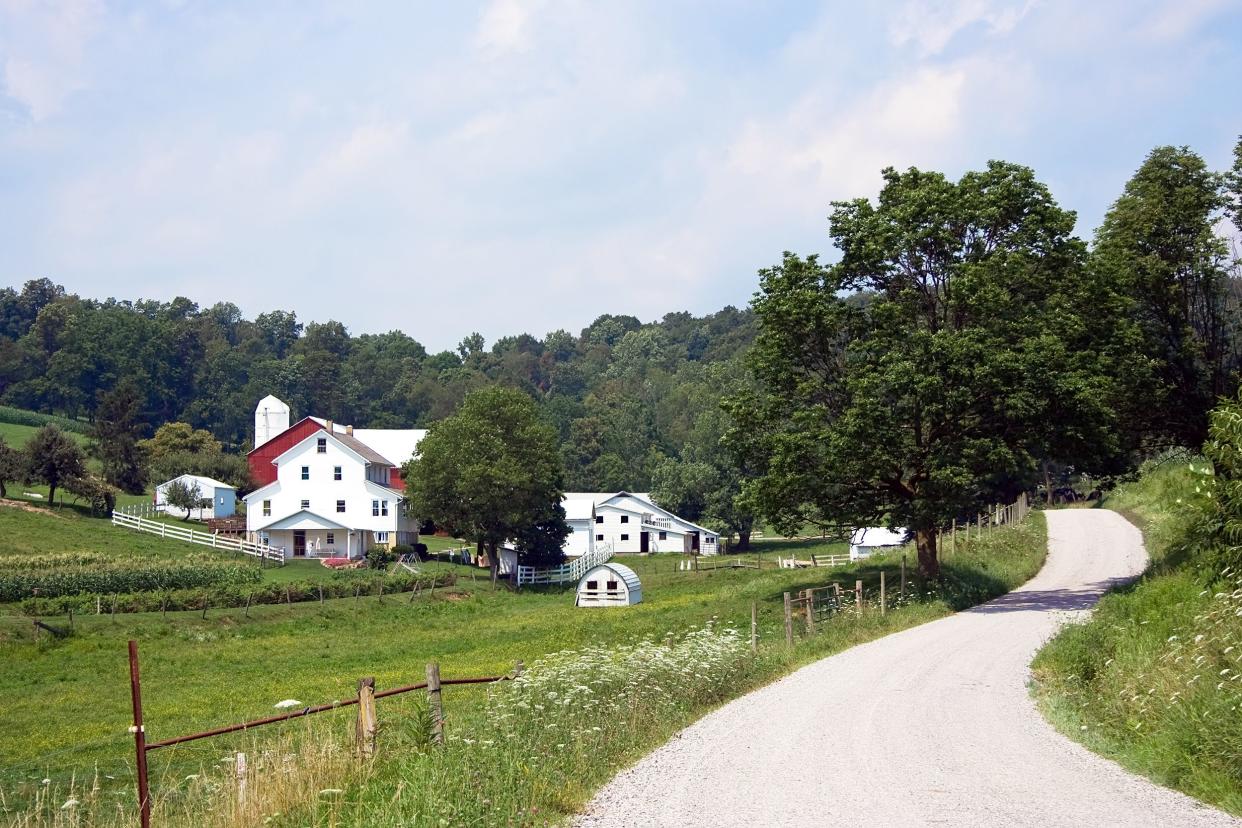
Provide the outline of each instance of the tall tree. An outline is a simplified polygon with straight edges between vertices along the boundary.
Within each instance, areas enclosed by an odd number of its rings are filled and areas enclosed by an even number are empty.
[[[38,430],[26,445],[27,475],[30,480],[45,483],[49,489],[48,504],[53,505],[57,488],[74,478],[87,477],[85,454],[75,441],[54,425],[46,425]]]
[[[493,584],[498,576],[499,546],[511,540],[519,543],[519,553],[533,552],[545,558],[550,545],[558,545],[570,532],[564,519],[562,471],[553,428],[541,420],[532,399],[512,389],[493,387],[469,393],[456,413],[433,425],[419,445],[419,455],[405,466],[409,512],[421,520],[428,520],[474,542],[489,555]]]
[[[1071,236],[1075,214],[1061,209],[1028,168],[992,161],[984,171],[968,173],[955,183],[935,172],[884,170],[885,184],[876,205],[864,199],[834,204],[829,231],[843,258],[832,268],[787,253],[781,265],[761,272],[761,288],[753,305],[762,325],[751,361],[764,391],[735,409],[767,455],[765,474],[747,487],[750,496],[778,528],[791,529],[810,518],[843,526],[886,524],[913,529],[921,570],[931,578],[939,575],[935,532],[952,519],[997,499],[1033,474],[1041,435],[1035,429],[1047,416],[1108,424],[1108,378],[1093,368],[1094,353],[1066,355],[1078,374],[1054,413],[1043,396],[1043,352],[1083,324],[1084,311],[1063,287],[1082,279],[1083,244]]]
[[[1208,169],[1202,158],[1185,147],[1162,146],[1152,151],[1108,212],[1097,233],[1090,265],[1131,299],[1133,314],[1144,334],[1143,350],[1153,362],[1155,373],[1151,386],[1141,391],[1146,415],[1145,430],[1153,440],[1198,446],[1207,438],[1208,414],[1220,397],[1230,395],[1236,386],[1229,331],[1233,328],[1237,309],[1230,300],[1227,276],[1227,247],[1214,230],[1226,204],[1219,177]]]
[[[26,473],[26,460],[23,452],[10,446],[0,436],[0,498],[7,498],[7,483],[20,480]]]
[[[143,493],[147,483],[147,473],[144,454],[138,443],[144,427],[141,415],[142,396],[133,378],[125,378],[111,390],[101,394],[92,429],[92,452],[101,462],[104,479],[110,484],[132,494]]]

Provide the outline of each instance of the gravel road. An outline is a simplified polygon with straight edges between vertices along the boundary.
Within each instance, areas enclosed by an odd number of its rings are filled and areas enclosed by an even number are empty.
[[[1129,773],[1056,733],[1037,711],[1026,687],[1031,656],[1065,618],[1086,612],[1113,582],[1139,574],[1146,560],[1139,531],[1115,513],[1102,510],[1065,510],[1048,513],[1050,548],[1048,561],[1038,576],[1018,590],[985,605],[857,647],[808,666],[703,718],[603,788],[575,823],[582,828],[609,826],[740,826],[848,824],[862,826],[1242,826],[1242,821]]]

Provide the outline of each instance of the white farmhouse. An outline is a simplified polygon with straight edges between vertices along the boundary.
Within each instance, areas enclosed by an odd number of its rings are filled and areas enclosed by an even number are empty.
[[[682,518],[655,504],[649,494],[620,491],[613,493],[566,493],[564,504],[568,520],[573,532],[566,541],[565,554],[570,557],[580,556],[590,548],[588,544],[609,544],[613,553],[639,553],[674,552],[714,555],[718,552],[719,534]],[[579,527],[587,519],[593,531],[583,537]]]
[[[273,397],[267,397],[256,408],[256,446],[248,455],[252,476],[260,486],[245,497],[248,536],[252,541],[269,543],[293,557],[361,557],[369,547],[416,543],[417,523],[405,515],[401,465],[412,458],[425,430],[356,429],[309,416],[290,427],[288,407]]]

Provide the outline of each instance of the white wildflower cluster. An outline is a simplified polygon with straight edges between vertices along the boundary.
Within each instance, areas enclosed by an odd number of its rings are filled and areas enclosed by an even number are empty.
[[[1168,638],[1169,647],[1162,657],[1164,661],[1188,666],[1192,675],[1185,683],[1187,688],[1180,688],[1172,693],[1168,700],[1172,704],[1178,704],[1189,688],[1199,682],[1204,682],[1201,692],[1225,694],[1225,702],[1237,707],[1242,704],[1242,574],[1227,569],[1222,573],[1226,587],[1213,595],[1207,610],[1193,619],[1191,629]]]

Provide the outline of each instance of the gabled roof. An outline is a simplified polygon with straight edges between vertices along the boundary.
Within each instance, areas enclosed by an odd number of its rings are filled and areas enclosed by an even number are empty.
[[[252,531],[267,531],[321,529],[336,530],[336,529],[348,531],[349,527],[324,517],[307,509],[303,509],[290,515],[270,521],[266,524],[255,527]]]
[[[590,520],[594,514],[595,508],[594,502],[585,498],[570,498],[567,496],[563,503],[567,520]]]
[[[222,482],[206,476],[189,474],[187,473],[178,476],[158,485],[159,488],[178,480],[192,481],[202,490],[221,488],[235,490],[235,487],[227,483]]]
[[[377,429],[355,428],[352,437],[368,446],[379,454],[390,460],[389,465],[400,466],[414,457],[418,444],[427,433],[427,429]],[[349,436],[345,430],[349,427],[333,422],[333,434],[337,436]],[[311,419],[326,428],[328,420],[312,416]]]
[[[282,457],[300,447],[312,439],[329,438],[334,440],[347,450],[365,462],[389,466],[393,465],[388,460],[368,446],[355,438],[341,433],[329,434],[323,429],[312,432],[271,460],[274,465]]]

